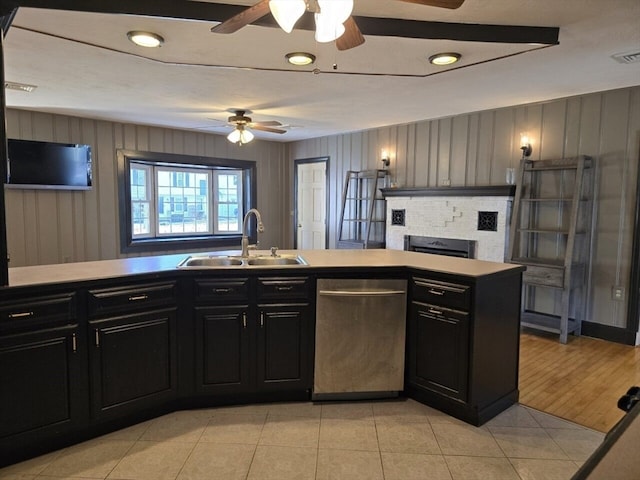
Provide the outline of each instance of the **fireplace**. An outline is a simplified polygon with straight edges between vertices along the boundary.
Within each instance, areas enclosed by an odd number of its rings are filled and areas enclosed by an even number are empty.
[[[410,251],[466,258],[475,258],[476,242],[475,240],[454,239],[448,238],[424,236],[412,235],[404,235],[404,250]]]
[[[386,248],[400,250],[406,249],[432,253],[445,254],[503,263],[505,259],[509,235],[508,231],[511,208],[515,187],[513,185],[480,187],[436,187],[383,189],[387,205]],[[425,237],[436,237],[431,240],[424,240]]]

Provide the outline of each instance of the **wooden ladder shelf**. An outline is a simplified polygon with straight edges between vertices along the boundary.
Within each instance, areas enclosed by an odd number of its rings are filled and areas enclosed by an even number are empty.
[[[338,227],[337,248],[361,249],[380,248],[385,248],[386,208],[386,203],[380,192],[384,185],[384,180],[389,172],[385,170],[367,170],[363,171],[347,171],[343,189],[341,214]]]
[[[521,325],[558,334],[561,343],[567,343],[569,333],[580,335],[582,321],[586,307],[586,279],[590,245],[594,168],[593,160],[585,155],[573,158],[546,160],[522,160],[519,168],[511,223],[508,254],[508,262],[528,266],[523,276],[523,289]]]

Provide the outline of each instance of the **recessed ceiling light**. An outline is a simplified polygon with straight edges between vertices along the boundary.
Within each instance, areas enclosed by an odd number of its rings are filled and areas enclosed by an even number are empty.
[[[309,53],[303,52],[293,52],[285,55],[285,57],[290,64],[297,66],[305,66],[314,63],[316,58],[315,56]]]
[[[460,60],[461,56],[462,55],[458,53],[449,52],[445,53],[439,53],[430,57],[429,58],[429,63],[440,66],[450,65]]]
[[[139,31],[131,31],[127,33],[127,37],[134,43],[139,46],[151,48],[160,47],[164,42],[164,38],[157,34],[149,32]]]

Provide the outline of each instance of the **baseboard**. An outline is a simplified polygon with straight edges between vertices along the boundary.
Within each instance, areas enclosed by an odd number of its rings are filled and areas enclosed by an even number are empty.
[[[632,332],[624,328],[615,327],[607,325],[598,324],[593,322],[583,321],[581,325],[582,335],[592,337],[598,338],[618,343],[635,346],[636,332]]]

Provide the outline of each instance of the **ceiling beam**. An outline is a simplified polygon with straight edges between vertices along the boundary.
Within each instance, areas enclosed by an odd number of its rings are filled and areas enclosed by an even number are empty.
[[[546,45],[558,45],[559,27],[547,27],[473,24],[424,21],[354,16],[355,21],[364,35],[398,37],[422,39],[449,39],[463,41],[501,43],[524,43]],[[245,10],[246,6],[186,0],[85,0],[81,2],[74,0],[0,0],[0,15],[5,15],[13,11],[17,7],[26,7],[114,14],[127,14],[218,22],[224,21]],[[296,29],[315,30],[312,14],[308,12],[296,23]],[[252,24],[267,27],[279,27],[271,15],[266,15]]]

